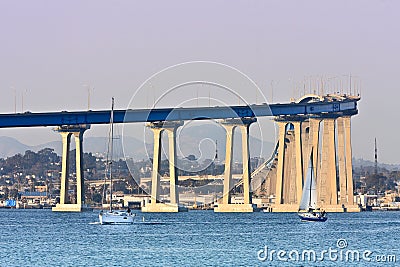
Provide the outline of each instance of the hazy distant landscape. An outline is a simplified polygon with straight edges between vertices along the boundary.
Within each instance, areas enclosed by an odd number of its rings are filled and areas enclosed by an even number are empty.
[[[214,143],[217,139],[218,151],[218,156],[222,161],[225,157],[225,131],[220,127],[211,124],[199,126],[187,127],[177,141],[177,149],[181,151],[180,156],[178,150],[178,156],[185,157],[191,154],[202,159],[215,157],[215,147]],[[0,136],[0,158],[4,158],[12,156],[19,153],[24,154],[26,150],[30,150],[36,152],[44,148],[52,148],[60,156],[62,149],[61,136],[59,141],[54,141],[33,146],[23,143],[12,137]],[[122,138],[116,139],[114,145],[115,147],[116,157],[123,157],[123,143],[128,145],[129,149],[125,149],[126,157],[132,157],[136,160],[146,159],[149,157],[146,153],[152,154],[153,144],[144,142],[134,137],[125,136]],[[260,139],[250,136],[249,140],[251,157],[258,157],[269,158],[275,145],[271,142],[261,141]],[[84,152],[105,154],[107,146],[107,137],[84,137]],[[234,159],[241,161],[241,134],[235,134]],[[75,144],[71,140],[71,149],[75,149]],[[166,136],[163,141],[166,145]],[[199,149],[200,144],[201,152]]]
[[[0,158],[7,158],[19,153],[23,154],[28,150],[37,152],[45,148],[52,148],[59,155],[61,155],[61,141],[55,141],[33,146],[26,145],[11,137],[0,136]],[[84,151],[94,153],[104,154],[106,150],[107,137],[86,137],[84,143]],[[143,143],[139,140],[132,137],[125,137],[127,141],[135,148],[132,153],[128,153],[126,157],[133,157],[135,160],[148,159]],[[261,156],[265,159],[270,157],[273,146],[271,142],[264,142],[254,137],[250,137],[250,151],[258,150],[261,143],[265,149]],[[197,157],[199,153],[198,146],[200,139],[195,136],[191,136],[191,141],[185,143],[184,151],[186,155],[193,154]],[[373,161],[358,158],[353,158],[353,168],[359,168],[371,166],[375,166]],[[225,138],[223,135],[219,136],[218,143],[219,159],[223,160],[225,157],[225,148],[224,146]],[[400,164],[388,164],[379,162],[378,164],[379,168],[383,168],[392,171],[400,170]],[[203,152],[206,156],[212,157],[215,152],[212,144],[202,146]],[[240,148],[237,144],[234,150],[234,159],[240,161],[241,161],[241,153]],[[116,151],[122,151],[122,143],[119,139],[116,143]],[[146,144],[147,150],[152,154],[152,144]],[[75,148],[74,142],[71,142],[71,149]],[[118,157],[123,157],[123,153],[119,153]],[[241,140],[237,140],[238,145]],[[252,157],[257,156],[252,153]]]

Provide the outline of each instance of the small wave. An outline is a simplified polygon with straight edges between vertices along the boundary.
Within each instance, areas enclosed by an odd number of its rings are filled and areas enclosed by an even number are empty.
[[[137,224],[152,225],[163,225],[167,223],[161,222],[150,222],[144,221],[146,222],[136,222],[133,224]]]
[[[91,222],[88,224],[93,225],[97,225],[101,223],[99,222]]]

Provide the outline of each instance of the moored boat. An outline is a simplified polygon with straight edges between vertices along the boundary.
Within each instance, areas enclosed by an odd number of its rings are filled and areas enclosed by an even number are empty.
[[[113,140],[114,130],[113,126],[114,106],[114,98],[112,98],[112,105],[110,117],[110,128],[109,141],[107,155],[105,177],[105,181],[104,186],[106,186],[107,174],[110,181],[110,207],[108,211],[101,211],[99,214],[99,220],[101,225],[108,224],[133,224],[135,215],[131,212],[129,207],[127,211],[113,210],[112,203],[113,182],[112,179],[112,170],[113,144]]]
[[[99,215],[100,224],[104,225],[105,224],[133,224],[134,220],[135,214],[134,214],[128,210],[129,211],[110,210],[112,211],[101,211]]]

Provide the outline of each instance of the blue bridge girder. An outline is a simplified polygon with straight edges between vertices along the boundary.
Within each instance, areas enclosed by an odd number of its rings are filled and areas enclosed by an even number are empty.
[[[268,104],[237,106],[181,108],[162,108],[129,110],[114,110],[114,123],[129,123],[146,122],[167,121],[190,120],[219,119],[271,116],[313,115],[319,116],[324,114],[331,115],[341,115],[345,114],[354,115],[358,113],[357,106],[358,99],[347,99],[342,101],[326,101],[306,103]],[[53,126],[93,124],[107,124],[110,120],[110,110],[89,111],[59,112],[52,112],[34,113],[28,112],[22,113],[0,114],[0,128],[27,127]]]

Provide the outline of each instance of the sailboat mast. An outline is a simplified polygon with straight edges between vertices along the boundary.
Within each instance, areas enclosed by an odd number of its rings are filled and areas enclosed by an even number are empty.
[[[113,152],[113,145],[114,127],[113,123],[114,109],[114,97],[112,97],[112,102],[110,118],[110,138],[109,142],[110,146],[110,159],[109,166],[110,184],[110,211],[112,211],[112,195],[113,189],[112,174],[112,170]]]

